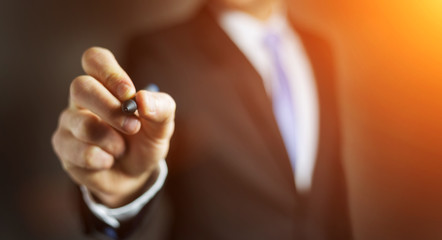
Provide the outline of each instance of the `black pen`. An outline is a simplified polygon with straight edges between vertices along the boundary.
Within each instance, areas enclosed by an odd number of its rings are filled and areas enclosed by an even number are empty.
[[[133,98],[123,102],[121,106],[122,112],[126,114],[133,114],[137,109],[137,104],[135,100],[135,98]],[[159,90],[158,86],[154,84],[149,84],[145,89],[148,91],[154,92],[158,92]]]
[[[135,100],[135,98],[127,100],[122,103],[121,108],[123,112],[123,113],[128,114],[133,114],[137,109],[137,104]]]

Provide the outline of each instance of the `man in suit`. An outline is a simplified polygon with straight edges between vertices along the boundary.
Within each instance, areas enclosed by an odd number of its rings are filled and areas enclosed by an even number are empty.
[[[87,75],[76,78],[71,85],[70,106],[61,114],[59,126],[53,137],[54,148],[70,176],[81,186],[83,217],[88,233],[113,238],[160,239],[351,239],[351,234],[346,203],[345,182],[340,160],[339,129],[331,51],[323,40],[298,26],[292,29],[293,25],[281,11],[281,2],[276,0],[254,1],[219,0],[210,2],[190,20],[176,26],[137,36],[129,45],[127,74],[118,64],[110,52],[100,48],[91,48],[83,54],[82,64]],[[137,115],[123,115],[119,103],[135,96],[138,107]],[[153,82],[170,95],[142,90],[136,93],[132,79],[139,90]],[[174,99],[177,103],[176,117]]]

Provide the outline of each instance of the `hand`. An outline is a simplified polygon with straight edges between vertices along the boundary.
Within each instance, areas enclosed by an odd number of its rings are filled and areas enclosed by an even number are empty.
[[[60,115],[58,127],[52,136],[52,145],[65,170],[76,183],[86,186],[101,202],[109,207],[119,207],[132,201],[145,190],[145,185],[149,178],[158,171],[158,162],[166,157],[169,146],[169,142],[174,130],[175,102],[168,94],[149,92],[142,90],[136,93],[135,88],[130,78],[119,65],[111,52],[102,48],[94,47],[86,50],[82,57],[82,66],[87,75],[77,77],[71,83],[69,105]],[[139,111],[134,115],[126,115],[121,110],[121,102],[135,96]]]

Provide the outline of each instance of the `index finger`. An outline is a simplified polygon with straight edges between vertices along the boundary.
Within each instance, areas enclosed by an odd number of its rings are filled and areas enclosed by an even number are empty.
[[[121,67],[118,63],[113,54],[108,50],[103,48],[97,47],[91,47],[83,53],[82,60],[82,66],[85,72],[99,81],[117,98],[121,101],[124,101],[131,98],[135,95],[136,91],[134,86],[131,80],[128,75]]]

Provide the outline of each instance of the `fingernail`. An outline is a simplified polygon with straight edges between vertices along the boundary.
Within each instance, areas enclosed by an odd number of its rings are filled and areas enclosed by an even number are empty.
[[[120,83],[118,87],[117,88],[117,94],[120,98],[125,99],[131,98],[135,93],[135,91],[133,87],[129,86],[129,85],[124,83]]]
[[[124,121],[123,122],[122,128],[127,132],[130,133],[134,133],[139,129],[140,125],[140,121],[134,118],[130,117],[126,117]]]

